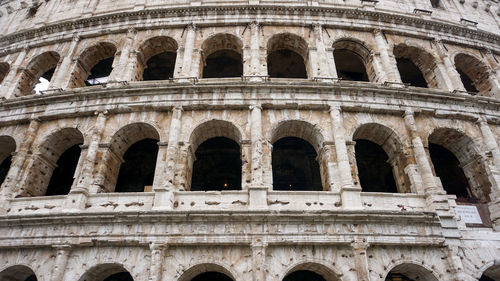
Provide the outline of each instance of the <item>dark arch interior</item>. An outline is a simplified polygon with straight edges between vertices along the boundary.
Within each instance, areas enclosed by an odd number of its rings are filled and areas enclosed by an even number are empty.
[[[392,167],[387,163],[388,157],[385,151],[379,145],[367,140],[356,140],[355,149],[356,160],[358,169],[358,175],[363,192],[387,192],[396,193],[397,189],[392,170]]]
[[[387,276],[385,280],[386,281],[416,281],[414,280],[409,278],[403,274],[398,272],[395,272],[391,271]]]
[[[158,150],[157,140],[153,139],[144,139],[137,142],[130,146],[123,156],[124,162],[121,164],[116,186],[115,192],[143,192],[146,186],[151,186],[153,182]]]
[[[166,80],[173,77],[176,59],[176,52],[163,52],[154,56],[153,56],[147,61],[147,65],[144,71],[143,76],[143,81],[162,80]]]
[[[113,60],[114,62],[114,57],[110,57],[99,61],[90,71],[90,73],[86,81],[85,80],[85,85],[88,86],[104,83],[106,83],[109,76],[112,70]]]
[[[198,146],[195,154],[197,159],[193,164],[192,180],[191,187],[191,191],[234,190],[241,190],[241,169],[240,146],[234,141],[225,137],[216,137],[207,140]]]
[[[23,281],[37,281],[37,279],[35,275],[34,274],[30,276],[26,279]]]
[[[285,281],[326,281],[322,276],[314,272],[306,270],[300,270],[289,274],[282,280]]]
[[[113,274],[103,280],[104,281],[133,281],[133,279],[129,272],[121,272],[119,273]]]
[[[468,190],[470,188],[466,177],[461,167],[459,161],[454,154],[447,149],[437,144],[429,143],[429,151],[436,175],[436,176],[440,177],[443,187],[447,193],[456,195],[458,199],[471,199]]]
[[[236,77],[240,77],[243,73],[243,67],[241,55],[237,52],[233,50],[219,50],[207,56],[203,70],[203,78],[213,78]]]
[[[440,0],[430,0],[431,4],[433,8],[439,8],[440,6]]]
[[[3,183],[6,177],[11,164],[12,156],[10,155],[5,159],[4,159],[2,163],[0,165],[0,185]]]
[[[275,78],[307,78],[307,73],[305,63],[303,57],[297,53],[291,50],[287,49],[281,49],[272,52],[267,56],[268,76]]]
[[[286,137],[277,141],[273,144],[272,159],[273,183],[273,190],[280,190],[309,191],[321,191],[322,189],[319,165],[316,160],[317,154],[312,145],[303,139],[295,137]]]
[[[222,273],[218,272],[206,272],[198,275],[190,281],[233,281],[233,279]]]
[[[457,70],[460,76],[462,82],[466,91],[473,93],[477,93],[479,92],[477,88],[475,86],[473,82],[469,76],[460,69],[457,68]]]
[[[340,78],[344,80],[355,81],[369,81],[365,66],[360,56],[354,52],[344,49],[335,49],[333,53],[338,76]]]
[[[397,66],[403,83],[407,83],[415,87],[419,87],[428,88],[428,85],[421,71],[410,59],[402,58],[396,58]]]
[[[74,174],[77,166],[81,151],[80,144],[72,146],[65,151],[59,158],[56,162],[57,166],[54,170],[49,182],[46,193],[46,196],[59,195],[65,195],[69,193],[74,179]]]

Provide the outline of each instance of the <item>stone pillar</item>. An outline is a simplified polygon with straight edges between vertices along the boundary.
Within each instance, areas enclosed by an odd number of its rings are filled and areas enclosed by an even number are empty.
[[[127,33],[127,36],[124,44],[121,49],[119,58],[113,62],[113,69],[109,76],[108,83],[110,82],[131,81],[133,76],[133,71],[135,68],[130,69],[130,61],[135,58],[135,52],[131,52],[132,46],[133,46],[135,37],[137,33],[134,28],[130,28]],[[133,63],[136,64],[135,60]]]
[[[56,257],[50,280],[63,280],[64,275],[72,248],[70,245],[54,245],[53,247],[57,250]]]
[[[338,78],[338,74],[336,68],[334,56],[334,48],[327,48],[326,51],[326,57],[325,57],[327,61],[329,72],[332,78]]]
[[[486,145],[487,153],[491,153],[494,165],[498,171],[500,168],[500,152],[498,146],[498,144],[496,138],[488,124],[486,118],[483,116],[481,116],[478,121],[479,126],[484,139],[485,145]]]
[[[19,190],[22,178],[25,173],[29,173],[25,167],[28,167],[27,162],[30,158],[32,147],[34,141],[40,125],[40,120],[36,118],[31,120],[28,128],[24,136],[23,142],[20,145],[12,160],[12,163],[9,169],[8,173],[0,190],[0,196],[3,198],[12,198],[17,190]]]
[[[321,25],[319,24],[314,24],[313,27],[315,37],[316,53],[318,58],[315,65],[314,65],[316,73],[316,77],[332,77],[331,72],[330,74],[327,58],[327,54],[325,46],[323,40],[323,29]]]
[[[264,239],[260,237],[253,240],[251,245],[252,253],[252,281],[264,281],[267,279],[266,264],[266,253],[267,243],[263,240]]]
[[[161,281],[162,279],[162,267],[164,259],[165,252],[166,246],[161,244],[151,243],[150,246],[151,253],[150,274],[148,281]]]
[[[308,72],[307,70],[308,77],[306,78],[312,79],[310,78],[318,77],[318,73],[317,69],[318,64],[317,53],[317,48],[315,47],[310,47],[308,53],[309,60],[308,61]]]
[[[29,48],[24,48],[19,54],[16,59],[9,72],[2,83],[2,87],[4,90],[4,94],[6,99],[13,98],[15,97],[16,89],[21,75],[23,70],[22,66],[27,55],[29,51]]]
[[[153,190],[161,186],[165,177],[166,169],[166,163],[168,147],[168,142],[158,142],[158,152],[155,169],[153,184]]]
[[[69,86],[69,82],[72,76],[71,74],[72,61],[79,42],[80,42],[80,38],[78,35],[74,35],[68,49],[63,57],[61,64],[57,67],[55,72],[51,80],[49,85],[49,89],[60,88],[65,89]]]
[[[254,21],[250,24],[251,34],[250,51],[250,55],[251,75],[257,76],[262,75],[267,75],[267,69],[263,68],[260,62],[261,57],[260,56],[260,38],[259,33],[260,25],[259,23]],[[262,80],[259,77],[258,81]]]
[[[180,72],[180,77],[189,77],[191,74],[191,70],[193,58],[194,44],[195,40],[196,28],[195,24],[192,23],[187,26],[186,39],[184,45],[184,56],[182,62],[182,68]]]
[[[436,65],[433,71],[434,75],[435,75],[438,82],[438,86],[444,90],[452,91],[455,90],[455,86],[450,77],[450,72],[448,68],[446,66],[442,58],[441,57],[438,59],[436,59]]]
[[[249,187],[249,207],[252,209],[263,209],[267,208],[267,191],[271,189],[271,186],[264,186],[262,165],[263,163],[263,155],[262,122],[262,108],[258,105],[250,105],[251,115],[251,183]]]
[[[351,168],[350,166],[345,137],[345,130],[343,126],[343,120],[340,106],[330,106],[330,113],[335,146],[340,180],[340,184],[342,205],[343,209],[362,209],[362,204],[360,194],[361,188],[354,186],[351,173]]]
[[[360,281],[369,281],[369,270],[367,256],[367,249],[370,245],[366,242],[362,241],[356,241],[351,244],[354,256],[355,270],[357,274],[357,280]]]
[[[382,83],[386,81],[386,74],[380,58],[378,53],[372,53],[370,54],[369,65],[371,62],[374,71],[376,74],[374,78],[376,79],[371,82],[373,82]],[[367,74],[370,79],[370,73],[367,72]]]
[[[333,191],[339,192],[340,190],[337,185],[335,181],[335,161],[334,163],[335,158],[333,154],[335,147],[334,143],[328,142],[324,142],[322,147],[318,154],[317,160],[320,165],[321,174],[326,177],[323,181],[326,186],[324,186],[324,190]]]
[[[458,72],[454,64],[448,55],[448,51],[446,50],[444,45],[441,40],[435,40],[434,42],[437,47],[437,51],[439,56],[443,63],[447,73],[449,76],[453,91],[454,90],[465,91],[462,81]]]
[[[379,54],[382,66],[384,68],[384,72],[382,72],[382,75],[386,75],[381,80],[381,82],[385,82],[402,83],[401,78],[399,72],[397,68],[397,63],[393,55],[389,54],[388,44],[387,43],[382,30],[380,29],[375,29],[374,31],[375,41],[377,49],[377,53]]]
[[[492,87],[491,90],[493,97],[498,98],[496,99],[500,98],[500,84],[499,71],[493,70],[489,70],[488,73],[488,79]]]

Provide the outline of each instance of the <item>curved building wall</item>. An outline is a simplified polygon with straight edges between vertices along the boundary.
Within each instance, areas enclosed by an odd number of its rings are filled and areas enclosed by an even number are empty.
[[[423,0],[411,1],[232,1],[170,2],[150,0],[132,1],[75,1],[54,0],[37,2],[0,1],[0,211],[0,280],[65,280],[104,280],[110,276],[129,273],[133,280],[191,281],[204,272],[217,272],[234,280],[275,281],[290,280],[296,272],[314,272],[326,280],[500,280],[500,210],[500,63],[499,32],[500,7],[496,1]],[[219,146],[231,141],[241,161],[241,182],[225,191],[226,182],[206,180],[206,191],[191,190],[193,174],[204,170],[208,179],[225,167],[228,150]],[[454,155],[449,162],[463,174],[464,199],[449,180],[459,176],[438,176],[445,155],[435,155],[436,145]],[[314,177],[305,167],[317,167],[319,187],[295,186],[301,176]],[[153,166],[132,155],[144,155],[153,148],[158,150]],[[120,192],[124,182],[139,182],[139,192]],[[241,63],[242,75],[233,75],[227,61]],[[363,154],[363,143],[379,147],[379,154]],[[468,222],[463,212],[476,210],[480,221]],[[69,173],[69,185],[52,177]],[[289,191],[275,183],[290,178]],[[71,166],[63,159],[76,150]],[[280,147],[284,152],[280,161],[273,152]],[[219,164],[200,169],[200,161]],[[123,170],[127,163],[138,163],[135,169]],[[275,165],[289,160],[288,167]],[[145,179],[136,181],[135,171]],[[34,86],[46,78],[45,86]],[[137,172],[149,168],[147,176]],[[148,142],[147,149],[136,144]]]

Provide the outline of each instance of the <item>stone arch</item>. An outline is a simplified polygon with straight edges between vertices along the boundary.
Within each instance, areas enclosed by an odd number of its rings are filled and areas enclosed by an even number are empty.
[[[454,60],[455,66],[460,76],[462,82],[465,88],[469,92],[476,93],[480,93],[485,95],[489,94],[492,88],[491,83],[489,79],[489,75],[490,70],[488,66],[479,59],[472,55],[463,53],[459,53],[454,56]]]
[[[25,265],[13,265],[15,266],[11,266],[4,269],[0,272],[0,280],[5,281],[36,281],[37,279],[35,272],[29,267]]]
[[[176,40],[171,37],[165,36],[155,36],[144,41],[139,48],[138,58],[138,62],[135,80],[165,80],[173,77],[175,66],[178,44]]]
[[[500,280],[500,263],[497,261],[493,261],[488,263],[480,269],[480,272],[477,277],[480,281],[487,281]]]
[[[298,120],[287,120],[279,123],[272,132],[270,140],[273,147],[271,155],[271,159],[273,180],[273,189],[278,190],[304,190],[316,191],[323,190],[328,187],[327,180],[326,167],[320,166],[323,161],[319,161],[318,156],[323,146],[324,140],[323,136],[320,131],[316,126],[304,121]]]
[[[394,46],[393,53],[396,58],[398,70],[399,70],[401,78],[404,83],[410,83],[411,86],[446,89],[446,87],[441,74],[438,69],[436,62],[436,58],[422,47],[411,44],[401,43]],[[422,81],[423,78],[426,81]]]
[[[377,81],[377,75],[372,62],[372,52],[368,46],[359,40],[351,38],[342,38],[335,41],[332,46],[334,50],[334,56],[338,77],[339,77],[345,80],[364,81]]]
[[[209,37],[201,44],[202,54],[202,63],[200,64],[200,68],[203,78],[240,77],[243,73],[243,44],[241,39],[233,34],[225,33],[220,33]]]
[[[42,81],[42,78],[46,80],[44,87],[39,90],[44,90],[48,85],[58,64],[60,59],[60,55],[54,51],[49,51],[38,55],[31,60],[26,67],[22,72],[16,89],[15,96],[24,96],[34,94],[35,87],[38,83]]]
[[[390,269],[385,274],[384,280],[389,281],[398,280],[402,279],[392,279],[394,275],[398,275],[399,278],[402,275],[407,278],[415,281],[419,280],[432,281],[439,281],[435,274],[432,270],[423,265],[414,263],[407,262],[405,263],[400,263],[394,266],[391,266]]]
[[[305,39],[293,33],[280,33],[272,36],[267,43],[267,60],[268,74],[270,77],[297,78],[308,78],[310,74],[309,65],[309,47]]]
[[[0,83],[1,85],[3,81],[7,75],[10,69],[10,65],[9,64],[5,62],[1,62],[0,65]]]
[[[142,122],[138,122],[129,124],[122,127],[114,133],[106,150],[104,153],[102,164],[106,166],[106,171],[102,185],[105,192],[112,192],[116,189],[122,165],[125,161],[123,157],[134,145],[144,140],[151,140],[151,143],[157,148],[158,147],[156,143],[160,140],[160,135],[156,127],[148,123]],[[154,166],[153,168],[153,176],[154,174]]]
[[[316,261],[303,261],[293,265],[286,270],[284,274],[280,277],[280,281],[290,274],[299,271],[310,271],[320,275],[324,278],[325,281],[341,281],[340,276],[343,276],[338,271],[320,262]]]
[[[126,269],[124,265],[117,263],[103,263],[105,264],[100,264],[93,267],[86,271],[77,281],[103,281],[112,276],[117,274],[121,274],[128,275],[126,279],[121,280],[127,280],[133,281],[133,278],[129,270]]]
[[[0,136],[0,185],[2,184],[6,177],[12,161],[12,153],[16,151],[16,143],[15,141],[12,137],[8,136]]]
[[[457,158],[459,167],[463,172],[465,176],[465,182],[461,188],[465,188],[470,198],[485,203],[490,201],[489,196],[491,189],[491,184],[488,178],[480,147],[475,143],[473,139],[464,132],[453,128],[440,127],[434,129],[429,135],[427,139],[429,144],[429,149],[431,148],[431,144],[433,144],[443,148],[450,152]],[[436,162],[431,161],[435,175],[437,174]],[[445,189],[452,187],[447,187],[445,182],[442,182]],[[430,152],[431,160],[433,156]],[[446,175],[442,174],[443,178]]]
[[[214,263],[202,263],[204,264],[199,264],[194,266],[190,268],[184,272],[182,274],[179,278],[178,281],[190,281],[194,278],[200,274],[208,272],[216,272],[221,273],[227,276],[234,281],[236,280],[234,276],[236,275],[228,269],[228,267],[220,264]]]
[[[241,189],[242,183],[242,144],[241,146],[242,138],[240,130],[231,122],[220,120],[211,120],[198,125],[190,135],[191,155],[188,160],[187,172],[186,174],[189,181],[187,185],[188,190],[223,190],[227,189],[237,190]],[[211,165],[217,165],[217,169],[210,169]]]
[[[402,138],[392,129],[384,125],[377,123],[365,123],[356,128],[351,139],[356,142],[355,147],[355,159],[358,172],[359,181],[363,188],[363,181],[369,191],[368,185],[374,183],[371,179],[377,182],[385,182],[390,188],[385,192],[410,192],[411,183],[405,172],[405,168],[409,163],[410,159],[404,151],[402,143]],[[385,178],[376,180],[371,176],[375,175]],[[376,160],[377,164],[371,163]],[[377,171],[372,169],[380,169]],[[386,157],[388,158],[382,161]]]
[[[21,190],[19,196],[23,197],[36,196],[41,196],[46,195],[50,183],[53,178],[53,174],[58,166],[58,162],[62,155],[71,149],[75,150],[77,161],[80,157],[80,150],[79,145],[84,144],[84,137],[78,128],[66,127],[53,130],[47,134],[36,148],[31,166],[30,166],[26,183],[21,186]],[[67,180],[71,183],[76,175],[76,171],[77,165],[73,162],[71,166],[67,169],[73,173],[67,173]],[[67,192],[71,186],[66,186]]]
[[[70,83],[70,88],[81,87],[86,86],[86,81],[90,78],[105,77],[101,75],[110,75],[112,68],[113,60],[117,50],[116,46],[114,43],[103,41],[90,46],[81,52],[78,57],[76,66],[73,71]],[[102,67],[97,65],[102,63]],[[100,69],[95,69],[96,65]]]

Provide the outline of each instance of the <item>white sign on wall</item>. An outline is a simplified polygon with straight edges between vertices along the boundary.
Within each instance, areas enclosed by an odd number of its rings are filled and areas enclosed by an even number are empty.
[[[466,205],[457,205],[456,207],[456,211],[457,213],[465,223],[478,224],[482,224],[483,222],[482,221],[479,213],[476,206]]]

